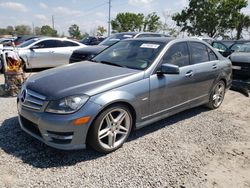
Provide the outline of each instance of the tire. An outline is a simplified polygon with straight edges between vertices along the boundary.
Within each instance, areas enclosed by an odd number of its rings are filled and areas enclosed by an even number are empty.
[[[206,104],[207,107],[211,109],[215,109],[219,107],[222,103],[224,99],[225,93],[225,85],[224,81],[220,80],[220,81],[216,83],[212,90],[209,101],[210,102]]]
[[[95,150],[102,153],[109,153],[114,151],[122,146],[123,144],[127,139],[131,131],[133,120],[131,113],[128,107],[122,104],[116,104],[109,107],[98,115],[98,116],[92,125],[89,131],[88,136],[87,143]]]

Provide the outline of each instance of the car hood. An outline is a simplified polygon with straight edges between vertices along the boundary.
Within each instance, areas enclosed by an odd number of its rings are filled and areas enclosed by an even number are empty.
[[[230,55],[230,60],[233,62],[249,63],[250,63],[250,53],[244,52],[235,52]]]
[[[93,55],[97,54],[103,50],[107,48],[107,46],[101,45],[96,45],[92,46],[89,46],[75,50],[74,53],[81,54],[95,54]]]
[[[98,63],[86,61],[84,63],[80,63],[72,64],[56,68],[41,72],[31,76],[25,83],[26,88],[34,91],[45,96],[47,100],[54,100],[62,98],[67,96],[79,94],[85,94],[89,96],[92,96],[105,91],[133,82],[143,79],[144,73],[143,71],[131,69]]]

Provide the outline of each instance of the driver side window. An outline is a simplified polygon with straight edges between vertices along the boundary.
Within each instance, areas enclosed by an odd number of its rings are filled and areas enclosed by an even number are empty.
[[[54,48],[59,47],[58,44],[59,43],[55,40],[45,40],[47,41],[42,41],[34,45],[37,46],[37,50],[39,47],[39,49],[44,48]]]
[[[163,62],[161,63],[165,64],[165,63],[179,66],[180,67],[186,66],[189,65],[189,54],[188,47],[186,42],[182,42],[175,44],[169,48],[163,57]]]

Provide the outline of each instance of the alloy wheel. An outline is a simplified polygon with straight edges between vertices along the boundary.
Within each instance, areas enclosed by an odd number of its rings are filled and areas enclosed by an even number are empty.
[[[215,108],[216,106],[216,108],[220,106],[224,98],[225,90],[225,86],[223,82],[219,82],[216,86],[214,90],[213,99],[213,104]]]
[[[112,150],[114,148],[118,147],[123,144],[123,143],[126,139],[130,131],[130,129],[132,125],[132,119],[129,113],[125,110],[121,108],[115,108],[110,111],[105,115],[101,121],[98,132],[98,140],[101,146],[106,149],[108,150]]]

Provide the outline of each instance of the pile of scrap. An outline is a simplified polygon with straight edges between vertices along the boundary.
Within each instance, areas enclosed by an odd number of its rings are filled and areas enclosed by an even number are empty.
[[[25,74],[23,70],[23,62],[15,51],[5,51],[4,53],[3,51],[1,57],[3,62],[4,68],[4,72],[5,82],[2,90],[4,91],[3,94],[5,96],[15,96],[18,94],[25,79]]]

